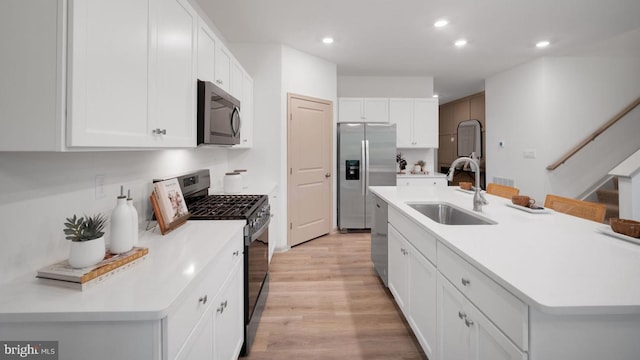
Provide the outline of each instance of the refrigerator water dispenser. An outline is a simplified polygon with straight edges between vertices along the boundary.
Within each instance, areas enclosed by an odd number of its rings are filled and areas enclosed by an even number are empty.
[[[345,162],[346,174],[346,180],[360,180],[360,160],[346,160]]]

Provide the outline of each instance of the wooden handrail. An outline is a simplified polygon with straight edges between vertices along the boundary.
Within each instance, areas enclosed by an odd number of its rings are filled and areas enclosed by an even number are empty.
[[[551,171],[557,168],[578,152],[597,137],[618,121],[637,106],[640,105],[640,97],[633,102],[617,114],[611,119],[595,131],[585,139],[558,160],[550,165],[545,168]]]

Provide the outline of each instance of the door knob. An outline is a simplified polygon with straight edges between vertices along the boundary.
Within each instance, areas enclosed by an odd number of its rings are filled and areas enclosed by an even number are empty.
[[[331,175],[331,173],[326,173],[325,176],[327,178],[329,178]]]

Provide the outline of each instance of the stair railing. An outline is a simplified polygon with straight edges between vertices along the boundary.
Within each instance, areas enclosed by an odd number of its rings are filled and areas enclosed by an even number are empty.
[[[581,142],[569,151],[563,156],[560,159],[546,167],[546,169],[551,171],[557,168],[578,152],[592,141],[598,136],[604,132],[628,113],[633,110],[636,106],[640,105],[640,97],[639,97],[599,128],[596,130]]]

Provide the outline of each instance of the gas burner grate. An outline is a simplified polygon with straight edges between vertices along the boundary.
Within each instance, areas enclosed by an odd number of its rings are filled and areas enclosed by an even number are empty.
[[[202,198],[188,205],[189,210],[191,214],[191,219],[227,220],[232,219],[247,219],[256,209],[266,196],[264,195],[210,195]]]

